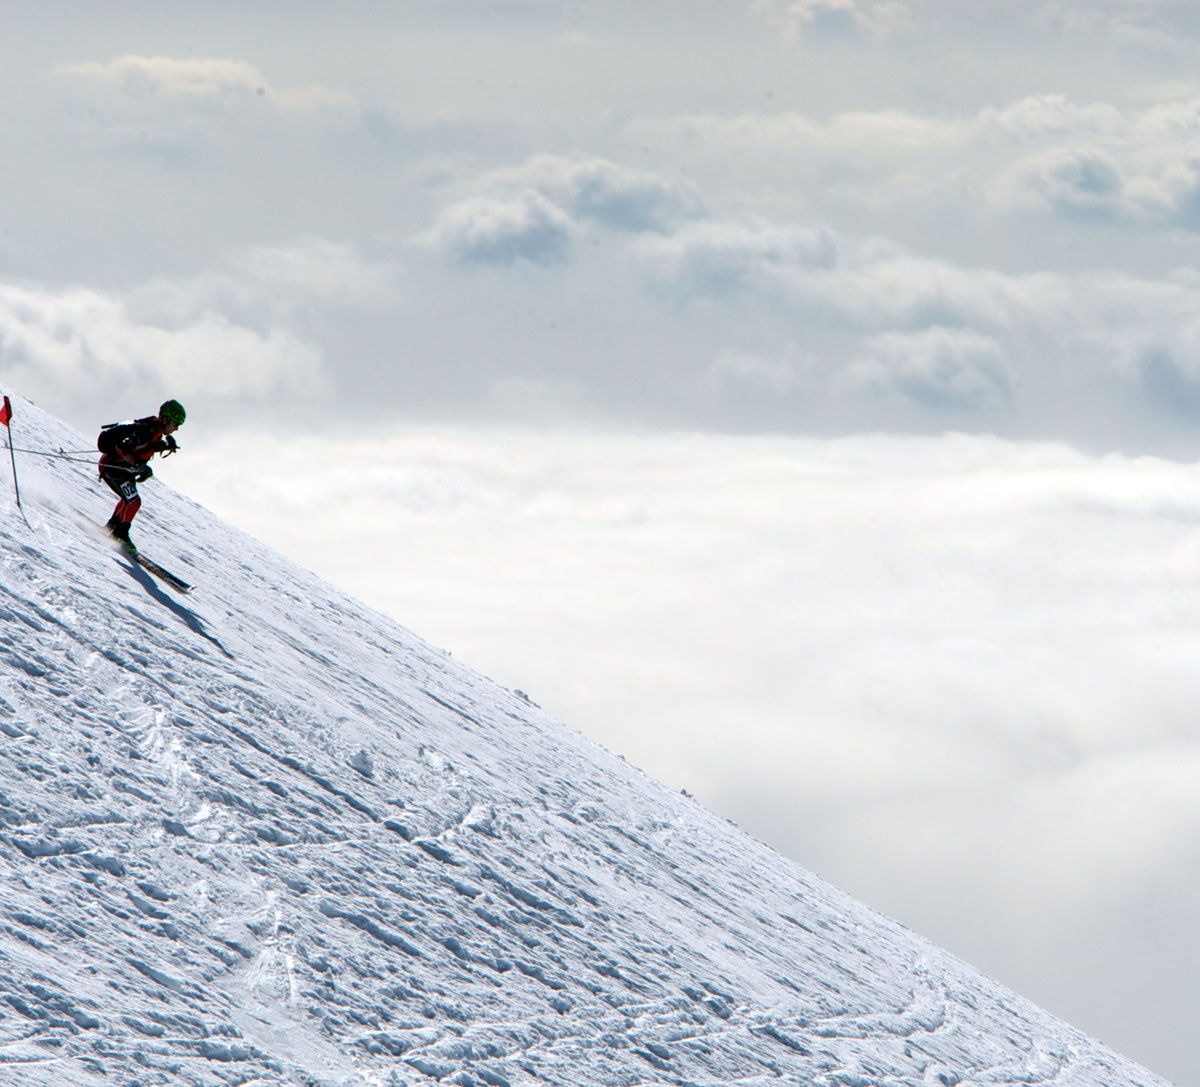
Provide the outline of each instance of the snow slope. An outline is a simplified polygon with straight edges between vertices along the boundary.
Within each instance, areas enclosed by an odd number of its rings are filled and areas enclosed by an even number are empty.
[[[947,1087],[954,1084],[1162,1085],[1158,1079],[814,877],[476,673],[154,481],[134,534],[147,552],[201,587],[181,598],[107,547],[94,530],[113,505],[87,465],[23,456],[21,480],[31,528],[0,497],[0,1081],[6,1087],[197,1085],[579,1085],[817,1084],[823,1087]],[[16,398],[16,445],[82,450],[91,441]]]

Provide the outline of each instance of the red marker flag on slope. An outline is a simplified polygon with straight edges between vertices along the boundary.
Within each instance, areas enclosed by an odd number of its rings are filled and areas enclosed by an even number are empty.
[[[14,488],[16,495],[17,508],[22,509],[15,460],[15,454],[12,443],[10,423],[12,416],[12,410],[9,398],[6,394],[3,398],[3,404],[0,408],[0,421],[9,431],[9,439],[8,443],[12,467]]]

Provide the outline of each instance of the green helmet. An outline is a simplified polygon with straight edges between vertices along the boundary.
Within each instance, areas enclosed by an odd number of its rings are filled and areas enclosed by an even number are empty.
[[[164,423],[177,427],[182,425],[186,419],[186,411],[177,400],[171,399],[162,404],[160,408],[159,417]]]

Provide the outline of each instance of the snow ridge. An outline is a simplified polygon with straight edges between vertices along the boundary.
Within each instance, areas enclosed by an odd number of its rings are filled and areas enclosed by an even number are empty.
[[[951,1087],[955,1084],[1162,1087],[1164,1082],[868,909],[549,718],[521,694],[503,689],[154,482],[135,535],[151,555],[201,587],[182,599],[106,546],[94,529],[111,505],[85,464],[26,457],[21,463],[29,526],[10,515],[0,523],[0,1083],[14,1087],[197,1085],[216,1087],[397,1087],[439,1082],[467,1087],[814,1084],[823,1087]],[[17,397],[18,444],[49,450],[86,448],[89,441]]]

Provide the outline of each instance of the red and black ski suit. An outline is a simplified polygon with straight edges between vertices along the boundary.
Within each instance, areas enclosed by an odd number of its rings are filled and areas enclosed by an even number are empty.
[[[174,449],[174,441],[165,435],[163,423],[158,417],[152,416],[112,427],[114,441],[111,450],[102,454],[99,461],[99,477],[116,493],[119,499],[109,525],[122,525],[126,530],[140,508],[141,502],[136,483],[152,475],[147,463],[156,453]]]

